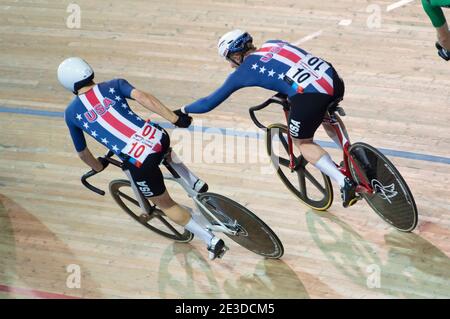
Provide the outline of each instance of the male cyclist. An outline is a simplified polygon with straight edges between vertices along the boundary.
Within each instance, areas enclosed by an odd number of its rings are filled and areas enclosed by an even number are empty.
[[[159,165],[170,145],[170,140],[167,132],[155,123],[149,121],[145,121],[131,110],[126,99],[133,99],[149,110],[158,114],[179,127],[188,127],[193,119],[183,114],[177,115],[166,107],[154,96],[137,89],[124,79],[116,79],[96,84],[94,80],[94,72],[90,65],[80,58],[73,57],[65,60],[60,64],[57,72],[59,81],[62,86],[76,95],[65,111],[65,120],[77,152],[81,160],[97,172],[102,171],[106,164],[93,156],[87,146],[84,134],[85,132],[113,152],[123,160],[123,169],[132,182],[133,189],[139,189],[141,193],[155,204],[174,222],[184,227],[206,243],[210,259],[222,257],[226,250],[224,242],[205,229],[193,219],[188,211],[174,201],[167,192]]]
[[[344,207],[352,206],[356,201],[355,190],[356,186],[350,179],[343,175],[333,162],[329,154],[321,147],[313,142],[314,133],[320,125],[327,110],[328,105],[337,98],[344,97],[344,83],[331,64],[287,42],[279,40],[272,40],[265,42],[259,50],[254,46],[251,35],[240,30],[234,30],[221,37],[218,43],[219,55],[226,59],[235,70],[227,79],[221,87],[212,94],[176,111],[183,114],[209,112],[223,102],[235,91],[247,87],[260,87],[283,94],[288,97],[291,105],[289,120],[289,130],[295,144],[300,150],[305,159],[314,165],[322,172],[329,176],[339,184]],[[338,141],[333,129],[328,126],[324,128],[333,140]]]
[[[436,43],[436,48],[438,49],[438,53],[440,57],[447,61],[450,59],[450,32],[443,12],[442,7],[450,7],[450,0],[422,0],[422,4],[425,11],[428,15],[434,27],[436,28],[438,41]]]

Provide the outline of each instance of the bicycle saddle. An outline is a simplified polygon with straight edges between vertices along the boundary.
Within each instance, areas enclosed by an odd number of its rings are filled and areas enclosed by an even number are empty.
[[[344,109],[341,107],[339,107],[339,103],[343,100],[343,97],[338,97],[328,105],[327,109],[330,114],[332,114],[336,112],[338,112],[339,115],[344,116],[346,115]]]

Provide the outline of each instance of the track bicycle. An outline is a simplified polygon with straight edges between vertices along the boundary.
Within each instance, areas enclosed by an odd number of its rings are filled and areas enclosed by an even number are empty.
[[[340,165],[336,165],[344,175],[353,180],[357,185],[356,191],[358,199],[364,198],[371,208],[385,221],[397,229],[404,232],[411,232],[416,227],[418,220],[417,208],[412,194],[407,184],[399,172],[386,156],[369,144],[358,142],[350,145],[348,137],[335,113],[345,117],[345,111],[339,104],[343,98],[338,98],[329,104],[327,114],[322,121],[331,125],[338,137],[343,150],[343,160]],[[249,109],[250,116],[256,126],[266,131],[266,148],[269,155],[279,177],[286,187],[302,202],[315,210],[324,211],[330,207],[333,201],[333,191],[330,178],[308,163],[301,154],[295,154],[293,143],[286,124],[277,123],[265,126],[258,120],[255,113],[273,104],[281,106],[288,122],[290,107],[288,97],[278,93],[258,106],[254,106]]]
[[[168,149],[161,163],[167,168],[168,173],[164,174],[165,182],[173,182],[179,184],[193,201],[197,209],[191,210],[193,218],[211,231],[223,233],[244,248],[264,257],[276,259],[281,257],[284,252],[282,243],[273,230],[252,212],[248,209],[231,199],[216,193],[206,192],[200,193],[190,187],[187,181],[178,174],[172,160],[172,150]],[[158,207],[151,202],[151,198],[146,199],[139,189],[131,184],[130,180],[121,179],[110,181],[109,190],[113,198],[120,208],[135,220],[150,230],[166,238],[179,242],[189,242],[195,237],[192,233],[170,220]],[[92,191],[100,195],[105,195],[104,191],[90,184],[87,180],[98,173],[92,170],[82,176],[81,180],[83,185]],[[122,162],[112,158],[114,154],[111,150],[103,158],[107,163],[117,167],[122,167]]]

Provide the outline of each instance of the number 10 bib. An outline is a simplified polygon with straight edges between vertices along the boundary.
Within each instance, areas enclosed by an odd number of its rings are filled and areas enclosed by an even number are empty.
[[[289,69],[285,76],[285,81],[295,89],[299,93],[303,93],[304,89],[309,85],[320,80],[331,66],[326,62],[317,57],[308,54],[302,59]]]
[[[160,143],[163,133],[163,132],[150,124],[147,120],[143,127],[133,135],[130,139],[128,143],[122,151],[122,153],[128,155],[130,162],[134,164],[135,166],[140,167],[147,157],[151,154],[161,151],[161,143]]]

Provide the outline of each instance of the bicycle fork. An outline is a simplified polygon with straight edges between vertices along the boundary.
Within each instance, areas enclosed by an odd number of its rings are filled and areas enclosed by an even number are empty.
[[[213,214],[209,211],[209,210],[197,197],[193,197],[193,199],[196,204],[204,214],[206,214],[212,218],[217,224],[213,224],[209,222],[208,223],[207,228],[211,231],[220,232],[225,233],[225,234],[234,236],[238,235],[238,230],[231,230],[230,227],[234,228],[238,228],[238,223],[236,219],[233,224],[228,227]]]
[[[237,235],[238,231],[232,230],[223,223],[213,214],[209,210],[198,198],[199,193],[191,187],[192,181],[199,179],[178,159],[178,158],[172,149],[165,158],[163,163],[170,172],[172,176],[167,178],[175,181],[183,187],[183,188],[192,199],[199,209],[201,213],[197,214],[192,210],[191,212],[191,216],[201,219],[201,223],[211,231],[221,232],[233,236]],[[216,224],[212,224],[205,218],[204,214],[206,214],[212,218]],[[231,227],[236,228],[238,225],[236,219]]]

